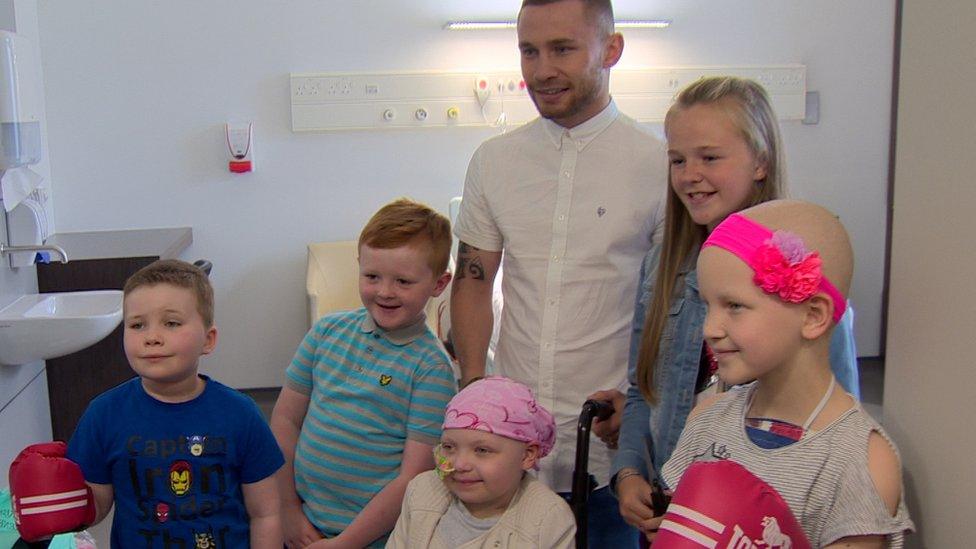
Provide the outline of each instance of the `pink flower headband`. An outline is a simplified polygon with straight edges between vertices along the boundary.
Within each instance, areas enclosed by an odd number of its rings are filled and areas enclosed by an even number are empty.
[[[716,246],[729,251],[744,261],[754,272],[753,282],[765,292],[777,295],[784,301],[791,303],[802,303],[819,292],[825,292],[834,302],[833,320],[838,323],[846,310],[846,299],[822,273],[821,260],[817,251],[808,251],[800,237],[790,232],[779,230],[773,232],[764,226],[740,214],[731,214],[711,232],[702,247]]]
[[[508,378],[493,376],[476,381],[458,393],[448,404],[442,429],[470,429],[483,431],[519,441],[539,444],[539,458],[546,456],[555,444],[555,423],[552,415],[536,401],[530,389],[524,385]],[[434,450],[439,472],[448,474],[452,471],[450,462]]]

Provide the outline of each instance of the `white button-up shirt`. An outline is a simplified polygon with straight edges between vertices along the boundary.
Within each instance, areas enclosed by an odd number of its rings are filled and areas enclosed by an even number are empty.
[[[570,130],[540,118],[517,130],[489,139],[478,148],[470,163],[455,232],[461,241],[486,251],[504,251],[502,289],[504,303],[494,373],[510,377],[531,386],[539,401],[556,417],[558,436],[554,452],[541,463],[540,479],[558,491],[570,491],[575,451],[576,423],[586,396],[599,389],[625,389],[629,342],[640,264],[662,222],[668,168],[661,141],[619,112],[612,101],[604,111]],[[590,448],[589,469],[602,487],[608,480],[611,454],[604,444],[595,438]]]

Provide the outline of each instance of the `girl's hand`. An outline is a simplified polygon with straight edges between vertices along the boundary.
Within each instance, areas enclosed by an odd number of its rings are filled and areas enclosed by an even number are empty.
[[[657,534],[659,528],[663,519],[663,515],[645,521],[638,527],[648,541],[648,546],[652,545]]]
[[[284,544],[287,549],[301,549],[306,547],[323,538],[321,534],[309,521],[302,510],[301,505],[295,506],[282,506],[281,518]]]
[[[620,480],[617,484],[616,488],[619,504],[620,514],[628,524],[644,531],[643,525],[649,520],[654,520],[654,515],[651,500],[651,486],[640,474],[632,474]]]

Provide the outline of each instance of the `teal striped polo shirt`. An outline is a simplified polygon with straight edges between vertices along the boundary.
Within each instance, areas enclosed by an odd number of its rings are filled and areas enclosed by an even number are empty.
[[[438,443],[446,405],[455,393],[456,385],[449,358],[423,319],[410,326],[391,332],[378,327],[364,308],[353,311],[331,314],[320,319],[304,338],[286,372],[287,387],[311,397],[296,449],[294,463],[297,494],[303,499],[305,513],[314,526],[328,536],[337,535],[348,526],[369,500],[398,474],[405,442],[409,439],[432,446]]]

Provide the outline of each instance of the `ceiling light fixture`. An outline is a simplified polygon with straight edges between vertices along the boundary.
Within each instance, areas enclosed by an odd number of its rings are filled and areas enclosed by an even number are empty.
[[[445,30],[491,30],[512,29],[516,29],[516,21],[451,21],[444,24],[442,28]],[[662,29],[670,26],[672,20],[665,20],[618,20],[614,22],[617,29]]]
[[[449,21],[443,27],[444,30],[491,30],[516,29],[516,21]]]
[[[640,28],[661,29],[668,28],[672,22],[672,20],[615,20],[615,28],[640,29]]]

